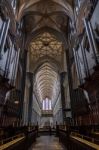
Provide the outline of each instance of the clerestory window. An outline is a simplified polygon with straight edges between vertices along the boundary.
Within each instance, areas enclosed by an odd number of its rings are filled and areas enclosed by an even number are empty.
[[[42,105],[42,109],[45,110],[52,110],[52,104],[50,99],[46,98],[47,99],[43,100]]]

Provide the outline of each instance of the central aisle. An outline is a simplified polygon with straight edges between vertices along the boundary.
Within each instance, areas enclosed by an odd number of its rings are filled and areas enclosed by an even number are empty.
[[[57,138],[53,136],[40,136],[42,137],[37,138],[37,140],[35,144],[33,144],[33,146],[28,150],[67,150],[65,149],[64,148],[59,142],[58,138]]]

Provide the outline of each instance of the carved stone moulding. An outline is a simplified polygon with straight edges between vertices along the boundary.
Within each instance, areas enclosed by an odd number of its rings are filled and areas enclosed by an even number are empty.
[[[19,109],[18,104],[17,106],[14,102],[10,102],[9,99],[6,103],[6,105],[4,105],[3,109],[3,113],[8,116],[11,117],[19,117]]]
[[[99,88],[99,65],[98,65],[94,67],[94,73],[87,78],[85,78],[85,83],[80,86],[80,88],[88,91],[91,92],[93,91],[93,89]]]
[[[94,70],[95,70],[93,74],[88,78],[85,79],[85,83],[84,84],[80,86],[80,88],[87,91],[89,95],[90,99],[92,102],[99,101],[99,97],[98,99],[99,95],[99,66],[98,64],[95,68],[94,66]]]
[[[2,80],[2,83],[0,80],[0,106],[4,105],[6,93],[12,89],[14,88],[14,86],[8,83],[8,79],[4,79],[6,80]]]
[[[78,14],[76,23],[77,33],[78,35],[82,34],[84,28],[83,19],[84,18],[88,17],[91,9],[91,5],[90,0],[85,1],[87,0],[84,0],[84,1],[80,7]]]
[[[10,27],[10,33],[13,35],[17,34],[16,33],[16,22],[14,12],[12,7],[9,1],[8,0],[4,0],[0,2],[0,11],[4,17],[4,19],[9,18],[10,18],[11,22]]]

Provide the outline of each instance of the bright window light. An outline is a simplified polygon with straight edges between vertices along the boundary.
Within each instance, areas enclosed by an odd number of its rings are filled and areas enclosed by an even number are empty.
[[[52,110],[52,104],[50,99],[46,98],[47,99],[43,100],[42,105],[42,109],[45,110]]]

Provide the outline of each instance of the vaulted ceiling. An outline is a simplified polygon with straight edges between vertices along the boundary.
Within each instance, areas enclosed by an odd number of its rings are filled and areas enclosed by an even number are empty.
[[[48,60],[46,59],[51,59],[50,61],[52,61],[52,59],[57,63],[60,63],[61,65],[63,53],[63,45],[61,41],[58,41],[54,35],[50,33],[46,32],[45,32],[40,34],[30,43],[29,50],[30,55],[29,57],[31,61],[30,65],[30,69],[33,69],[38,62],[40,62],[40,60],[44,59]]]
[[[55,67],[54,69],[53,66],[52,66],[47,62],[45,62],[39,69],[36,75],[35,79],[34,90],[38,96],[38,97],[40,100],[41,101],[46,99],[47,98],[51,99],[52,101],[53,102],[54,102],[56,98],[58,93],[59,93],[60,87],[59,77],[58,72],[55,71]]]
[[[45,27],[49,27],[57,30],[60,31],[66,32],[67,27],[68,23],[68,17],[72,19],[73,19],[73,11],[72,6],[66,1],[68,0],[27,0],[20,0],[19,2],[19,6],[18,11],[16,16],[17,20],[19,20],[23,17],[24,17],[25,27],[25,31],[30,34],[39,29]]]
[[[81,33],[83,29],[82,24],[82,20],[83,16],[86,16],[88,8],[87,6],[89,6],[90,0],[81,0],[85,2],[83,4],[81,7],[81,11],[79,11],[78,16],[79,19],[74,23],[74,19],[76,16],[74,18],[73,6],[74,0],[17,0],[18,4],[17,10],[15,14],[15,19],[18,22],[22,21],[24,27],[22,31],[23,32],[25,33],[25,47],[22,49],[28,49],[29,53],[29,70],[34,72],[34,70],[36,70],[35,81],[35,90],[39,99],[42,100],[48,97],[53,100],[54,99],[55,100],[57,96],[57,91],[59,91],[59,79],[59,71],[63,69],[62,68],[64,64],[64,51],[66,47],[68,34],[68,26],[69,20],[72,20],[71,27],[72,29],[76,23],[78,34],[80,34]],[[12,18],[13,18],[14,14],[13,14]],[[11,30],[13,29],[11,26]],[[62,39],[64,38],[65,40]]]
[[[23,21],[25,28],[26,38],[28,42],[29,58],[29,67],[30,71],[34,71],[36,69],[37,71],[35,77],[34,89],[37,96],[39,100],[43,101],[47,97],[53,100],[54,102],[60,90],[59,81],[59,71],[63,64],[64,50],[64,46],[62,40],[60,40],[60,34],[64,34],[64,35],[66,39],[68,28],[68,22],[69,18],[73,20],[73,12],[71,4],[71,0],[21,0],[19,2],[19,6],[18,11],[16,16],[17,20],[20,20],[23,16]],[[53,32],[48,32],[51,28]],[[57,36],[56,32],[60,33]]]
[[[73,13],[72,8],[72,0],[45,0],[47,1],[43,0],[19,0],[18,3],[19,4],[18,7],[17,19],[19,19],[23,16],[29,13],[29,12],[33,12],[38,15],[43,16],[45,13],[45,17],[47,14],[52,15],[54,13],[62,13],[62,12],[66,15],[70,16],[72,18]]]

